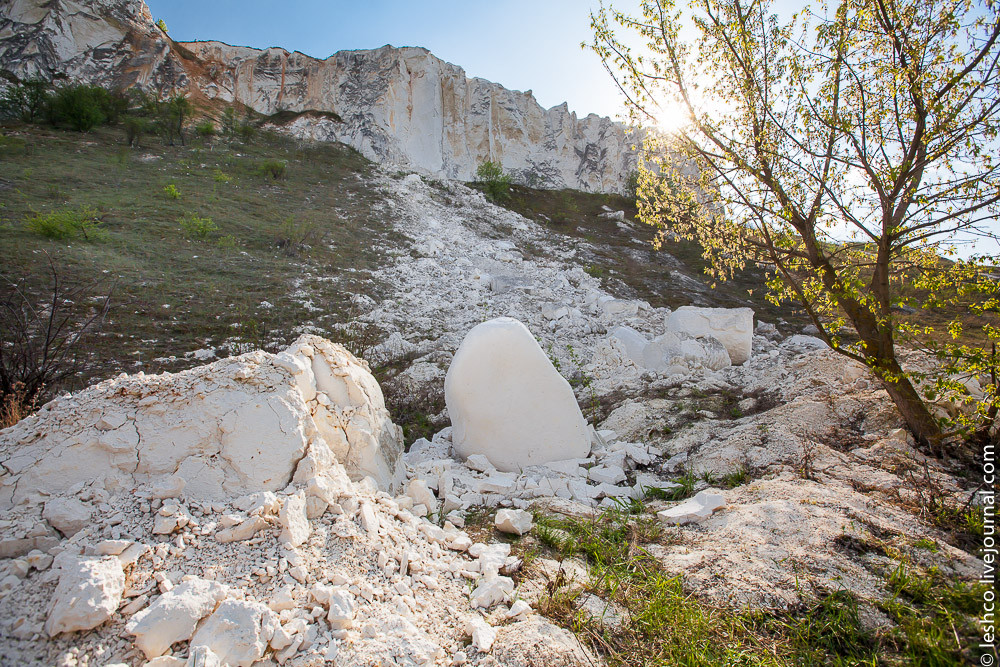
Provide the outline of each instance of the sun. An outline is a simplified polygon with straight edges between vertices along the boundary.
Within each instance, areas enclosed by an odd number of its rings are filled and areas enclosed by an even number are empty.
[[[663,101],[658,104],[653,116],[656,128],[661,131],[667,134],[677,134],[686,128],[690,122],[690,116],[687,107],[682,103],[678,101]]]

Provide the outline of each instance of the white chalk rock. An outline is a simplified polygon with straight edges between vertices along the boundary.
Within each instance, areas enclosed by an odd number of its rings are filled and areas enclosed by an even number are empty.
[[[352,478],[373,477],[382,490],[391,490],[403,480],[401,429],[392,423],[379,386],[365,364],[338,345],[315,336],[304,336],[278,355],[256,351],[178,373],[153,376],[120,376],[80,391],[55,410],[42,410],[0,433],[0,457],[7,473],[0,481],[0,513],[38,493],[68,497],[73,486],[81,483],[109,489],[151,485],[154,496],[180,495],[193,500],[224,500],[250,493],[282,490],[305,468],[301,481],[321,475],[332,465],[341,463]],[[48,517],[69,533],[86,523],[87,513],[75,500],[49,501]],[[128,413],[128,420],[101,421],[96,426],[93,414]]]
[[[730,355],[721,342],[712,336],[704,336],[696,339],[687,334],[669,331],[650,342],[643,352],[643,365],[649,370],[665,374],[682,373],[689,369],[701,367],[710,370],[720,370],[731,365]]]
[[[327,619],[333,629],[338,630],[349,629],[353,627],[354,617],[354,595],[349,591],[342,588],[337,588],[330,591],[327,597],[328,611]]]
[[[429,514],[437,509],[437,500],[434,495],[429,489],[425,481],[421,479],[414,478],[409,483],[407,487],[406,495],[413,500],[415,506],[423,505]]]
[[[205,646],[218,656],[221,663],[233,667],[248,667],[262,658],[270,640],[279,624],[277,615],[266,606],[254,601],[229,599],[222,602],[211,616],[201,623],[191,640],[191,646]]]
[[[666,525],[681,525],[699,521],[710,516],[717,509],[725,505],[724,497],[720,494],[706,491],[701,491],[692,498],[674,507],[657,512],[657,517]]]
[[[753,323],[754,311],[749,308],[704,308],[684,305],[668,315],[666,319],[666,331],[671,332],[678,332],[697,337],[708,336],[716,338],[725,346],[733,365],[740,365],[749,359],[752,353]]]
[[[67,538],[71,537],[84,528],[89,525],[92,514],[91,507],[75,498],[69,497],[56,497],[45,502],[42,517],[53,527]]]
[[[511,534],[522,535],[530,531],[533,526],[533,518],[531,513],[524,510],[512,509],[502,509],[497,512],[495,519],[495,525],[496,529],[502,532]]]
[[[173,643],[188,640],[195,631],[198,621],[212,612],[228,593],[228,587],[216,582],[195,578],[182,583],[162,595],[146,608],[136,613],[126,625],[126,631],[136,637],[135,644],[150,659],[163,655]]]
[[[475,609],[479,608],[488,609],[494,605],[507,601],[513,593],[514,585],[513,580],[504,576],[489,576],[484,578],[472,592],[470,602],[471,608]]]
[[[52,637],[61,633],[92,629],[110,619],[120,604],[125,585],[125,578],[119,559],[115,557],[62,559],[59,580],[51,602],[44,630]]]
[[[466,632],[471,638],[471,643],[476,649],[482,653],[489,653],[496,639],[497,631],[492,627],[482,618],[475,616],[466,623]]]
[[[617,339],[621,344],[627,359],[631,361],[639,367],[644,367],[644,351],[649,342],[639,331],[627,326],[618,326],[610,332],[609,338]]]
[[[590,440],[586,424],[570,385],[560,376],[526,327],[513,318],[497,318],[477,326],[467,335],[454,357],[445,381],[445,398],[453,427],[452,438],[455,451],[464,458],[477,454],[485,455],[500,471],[514,471],[555,460],[586,457],[590,450]]]
[[[304,491],[300,491],[286,498],[280,509],[279,521],[283,528],[279,538],[280,542],[290,543],[294,547],[298,547],[309,537],[311,530],[306,511],[306,499]]]

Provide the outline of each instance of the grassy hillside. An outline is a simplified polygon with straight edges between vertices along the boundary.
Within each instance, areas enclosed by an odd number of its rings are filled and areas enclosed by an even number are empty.
[[[193,140],[186,146],[167,146],[151,138],[141,150],[123,147],[120,130],[104,129],[85,134],[24,125],[6,127],[0,135],[0,246],[4,260],[0,273],[9,281],[27,280],[29,291],[41,301],[50,293],[50,262],[65,285],[86,285],[93,297],[114,289],[109,320],[88,351],[98,363],[93,375],[106,376],[118,371],[158,371],[192,363],[164,359],[228,341],[233,351],[289,340],[295,327],[312,324],[320,333],[349,318],[351,292],[378,292],[370,276],[392,238],[384,218],[372,212],[379,195],[366,180],[372,166],[356,152],[339,144],[306,145],[266,133],[249,145],[231,145],[221,140]],[[97,238],[49,239],[31,228],[51,213],[87,214],[89,208],[98,220]],[[311,282],[308,293],[296,291],[307,274],[327,276],[328,280]]]

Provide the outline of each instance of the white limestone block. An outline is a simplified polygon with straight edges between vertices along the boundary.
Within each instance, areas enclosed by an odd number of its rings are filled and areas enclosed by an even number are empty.
[[[283,528],[278,541],[290,543],[294,547],[298,547],[309,537],[311,530],[306,511],[306,499],[304,491],[300,491],[286,498],[281,506],[279,521]]]
[[[506,601],[513,594],[514,588],[513,580],[508,577],[500,576],[487,576],[482,579],[472,593],[470,601],[472,609],[488,609],[495,605]]]
[[[533,526],[533,517],[531,513],[523,510],[513,509],[503,509],[498,511],[495,517],[495,525],[496,529],[502,532],[511,534],[522,535],[530,531]]]
[[[228,587],[216,582],[195,578],[184,582],[160,596],[146,608],[136,613],[126,625],[126,631],[136,637],[135,644],[150,659],[163,655],[173,643],[188,640],[195,631],[198,621],[212,612],[228,592]]]
[[[49,608],[45,630],[51,638],[61,633],[93,629],[110,619],[120,605],[125,585],[125,577],[119,560],[115,557],[96,558],[92,557],[78,558],[70,557],[62,560],[58,583]]]
[[[724,497],[720,494],[707,491],[701,491],[692,498],[674,507],[657,512],[657,517],[666,525],[681,525],[699,521],[710,516],[717,509],[725,505]]]
[[[466,628],[466,632],[471,638],[472,645],[479,651],[484,654],[490,652],[497,636],[497,631],[479,616],[475,616],[467,622]]]
[[[67,538],[71,537],[84,528],[89,525],[92,514],[92,508],[88,505],[73,497],[54,497],[45,502],[42,516],[46,521]]]
[[[513,318],[498,318],[476,326],[466,337],[455,355],[446,377],[445,396],[453,427],[452,437],[454,449],[463,459],[475,454],[483,454],[501,471],[513,471],[554,460],[586,457],[591,451],[587,426],[569,384],[560,376],[526,327]]]
[[[753,321],[754,313],[751,308],[705,308],[690,306],[682,306],[666,317],[666,331],[671,332],[681,332],[695,337],[708,336],[716,338],[725,346],[733,365],[741,365],[752,356]]]
[[[256,601],[228,599],[222,602],[210,617],[201,623],[191,640],[191,646],[205,646],[218,656],[220,662],[231,667],[249,667],[257,661],[261,659],[276,628],[279,624],[277,615],[266,606]]]

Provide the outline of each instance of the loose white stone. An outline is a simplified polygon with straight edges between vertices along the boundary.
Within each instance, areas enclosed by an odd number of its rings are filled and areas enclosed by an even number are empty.
[[[496,630],[489,625],[481,617],[475,616],[466,623],[466,633],[471,636],[473,646],[482,653],[489,653],[496,639],[497,634]]]
[[[255,662],[261,659],[278,624],[277,616],[267,607],[259,602],[232,599],[223,601],[213,613],[200,625],[191,640],[191,646],[205,646],[215,653],[223,664],[233,667],[249,667]]]
[[[523,535],[533,528],[533,518],[531,513],[523,510],[513,509],[503,509],[498,511],[495,517],[495,527],[501,532],[519,535]]]
[[[717,509],[725,505],[724,497],[720,494],[705,491],[701,491],[692,498],[675,507],[657,512],[658,518],[664,523],[670,525],[681,525],[698,521],[709,516]]]
[[[586,457],[590,450],[587,426],[569,384],[560,376],[526,327],[513,318],[498,318],[479,325],[469,332],[455,355],[446,377],[445,394],[448,412],[453,424],[452,439],[455,450],[463,459],[478,453],[484,455],[500,470],[513,471],[554,460]]]
[[[749,308],[726,309],[722,308],[703,308],[684,305],[666,317],[666,331],[682,332],[694,336],[710,336],[719,340],[725,346],[733,365],[741,365],[749,359],[752,353],[753,323],[754,311]]]
[[[332,628],[338,630],[343,630],[353,628],[354,618],[354,596],[346,589],[338,588],[330,591],[327,599],[329,607],[327,618]]]
[[[283,528],[279,538],[279,542],[288,543],[297,548],[309,537],[311,530],[306,513],[306,499],[304,491],[300,491],[285,498],[280,510],[279,521]]]
[[[95,558],[91,557],[79,558],[61,558],[59,581],[51,602],[44,630],[52,637],[61,633],[92,629],[110,619],[120,605],[125,585],[125,577],[119,560],[113,557]]]
[[[172,590],[160,596],[148,607],[135,614],[126,625],[126,631],[136,637],[135,644],[150,659],[161,655],[167,651],[173,643],[188,640],[192,635],[199,620],[211,613],[228,593],[228,587],[213,581],[194,578],[180,584]]]
[[[237,541],[244,541],[250,539],[259,531],[265,529],[269,526],[268,521],[259,515],[251,517],[232,527],[219,531],[216,535],[216,540],[221,543],[225,543]]]
[[[513,594],[514,586],[513,580],[507,577],[501,576],[491,576],[483,579],[472,593],[470,601],[472,609],[480,608],[488,609],[494,605],[506,601]]]
[[[81,530],[89,525],[92,514],[92,508],[88,505],[75,498],[67,497],[56,497],[46,501],[42,514],[44,519],[67,538],[71,537]]]

